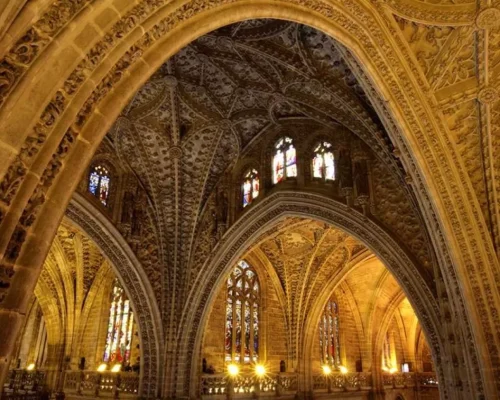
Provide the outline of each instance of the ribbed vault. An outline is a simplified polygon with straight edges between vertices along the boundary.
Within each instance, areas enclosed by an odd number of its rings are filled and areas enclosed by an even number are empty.
[[[76,185],[74,178],[82,173],[102,138],[137,88],[172,54],[197,36],[236,20],[257,17],[279,17],[311,24],[337,38],[353,53],[336,46],[367,94],[358,94],[359,104],[342,95],[327,93],[312,69],[294,62],[309,59],[293,48],[284,68],[265,68],[269,75],[293,77],[290,82],[298,83],[306,71],[312,79],[301,84],[281,87],[273,106],[268,120],[290,116],[329,126],[342,123],[343,117],[353,121],[351,132],[361,138],[367,131],[373,135],[363,139],[397,180],[389,183],[405,192],[405,207],[418,204],[440,265],[432,265],[432,250],[421,257],[409,255],[410,265],[417,258],[429,274],[415,286],[433,302],[438,298],[442,324],[435,335],[453,339],[446,343],[448,374],[443,381],[453,397],[482,396],[495,399],[498,389],[493,376],[498,369],[498,275],[498,157],[493,157],[498,146],[498,22],[498,3],[393,1],[363,2],[349,0],[261,2],[192,1],[173,3],[157,0],[135,2],[14,0],[0,6],[0,55],[0,146],[0,245],[1,259],[0,316],[2,329],[1,360],[8,360],[16,333],[59,221]],[[273,79],[261,80],[251,70],[234,68],[235,52],[217,58],[200,48],[211,48],[209,35],[180,53],[189,58],[189,51],[206,61],[207,74],[189,60],[182,72],[182,60],[166,63],[173,122],[160,124],[160,136],[144,122],[145,140],[129,133],[120,145],[116,129],[110,136],[124,162],[138,179],[151,207],[146,211],[159,226],[147,230],[157,256],[149,263],[163,268],[151,275],[159,290],[156,297],[174,338],[178,320],[184,319],[182,306],[198,272],[191,264],[199,231],[196,227],[206,203],[212,186],[235,154],[245,154],[253,140],[250,132],[248,145],[231,109],[237,91],[230,82],[244,78],[265,88]],[[373,115],[361,125],[358,115],[371,115],[362,97],[370,98],[397,148],[391,145]],[[255,59],[277,59],[276,46],[266,43],[263,49],[247,51]],[[181,125],[183,101],[175,91],[185,90],[193,117]],[[407,235],[417,238],[409,248],[426,249],[427,235],[412,228]],[[387,212],[391,228],[404,226],[409,216],[400,217],[399,209]],[[215,36],[237,37],[239,52],[252,39],[239,40],[238,32],[221,30]],[[350,105],[355,112],[340,114],[326,106],[332,103]],[[220,69],[230,90],[219,92],[214,87]],[[284,33],[277,22],[272,37],[264,35],[262,41],[271,42]],[[118,124],[136,130],[125,109]],[[198,120],[217,124],[188,133]],[[240,27],[252,33],[264,29],[258,23]],[[307,93],[329,101],[317,105]],[[280,49],[286,48],[290,38],[283,35]],[[177,393],[178,388],[171,385],[163,393]],[[409,218],[419,226],[419,213]],[[7,362],[1,361],[0,368],[4,377]],[[419,280],[421,269],[415,268],[415,279]],[[259,108],[249,103],[243,110]],[[392,206],[394,198],[389,197],[387,208]],[[280,106],[292,111],[277,112]],[[293,95],[303,89],[299,100]],[[201,107],[194,99],[204,99]]]

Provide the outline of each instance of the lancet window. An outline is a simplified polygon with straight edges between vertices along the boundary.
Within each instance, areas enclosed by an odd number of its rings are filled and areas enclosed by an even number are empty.
[[[126,296],[124,291],[117,281],[115,281],[111,295],[111,302],[106,341],[103,361],[109,363],[115,363],[126,364],[130,362],[130,356],[132,340],[132,335],[134,319],[134,315],[130,305],[130,302]]]
[[[336,366],[341,366],[340,353],[340,334],[339,313],[338,304],[331,298],[327,303],[322,314],[319,327],[320,344],[322,364]]]
[[[284,180],[284,179],[297,176],[296,151],[291,138],[287,137],[280,138],[275,146],[275,153],[273,159],[273,183],[278,183]]]
[[[258,361],[259,353],[260,284],[255,270],[245,261],[241,260],[233,270],[227,281],[226,323],[225,342],[225,361],[232,362],[248,363]]]
[[[325,141],[318,144],[314,151],[313,166],[313,177],[322,179],[326,181],[331,181],[335,179],[335,174],[334,155],[332,149],[332,145]]]
[[[108,202],[110,183],[110,175],[107,169],[102,165],[97,165],[92,167],[90,172],[88,188],[89,192],[99,199],[102,204],[106,206]]]
[[[254,169],[251,169],[245,174],[244,179],[242,186],[243,200],[243,207],[245,207],[251,203],[254,199],[258,197],[259,194],[260,184],[258,172]]]

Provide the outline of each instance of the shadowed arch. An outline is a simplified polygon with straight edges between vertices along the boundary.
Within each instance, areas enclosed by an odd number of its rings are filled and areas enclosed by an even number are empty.
[[[361,214],[343,204],[320,195],[282,191],[270,195],[242,216],[226,233],[203,268],[203,274],[199,275],[187,304],[193,310],[184,322],[188,336],[193,339],[188,341],[185,348],[180,351],[187,360],[191,360],[191,370],[186,369],[184,387],[192,396],[197,385],[199,349],[202,343],[203,327],[208,317],[208,311],[224,278],[230,269],[257,237],[283,218],[292,216],[314,219],[325,222],[346,232],[358,239],[373,251],[392,273],[407,295],[429,339],[435,359],[439,359],[443,351],[443,344],[438,336],[440,320],[437,302],[425,282],[420,276],[417,265],[389,234],[375,223]],[[331,282],[331,290],[335,286],[336,282]],[[186,365],[181,358],[179,365]],[[443,368],[438,373],[443,377]],[[442,393],[446,388],[441,388]]]
[[[138,324],[138,328],[141,341],[141,348],[140,395],[154,397],[161,386],[161,379],[163,368],[162,358],[163,354],[163,338],[160,314],[150,283],[140,263],[115,227],[86,200],[76,192],[66,211],[66,217],[88,235],[109,261],[133,306]]]
[[[381,5],[337,0],[327,3],[312,0],[280,2],[217,1],[208,3],[195,0],[166,5],[162,2],[134,18],[129,18],[130,24],[118,31],[110,29],[120,16],[132,11],[132,6],[110,15],[109,24],[102,28],[102,36],[110,31],[108,39],[113,41],[94,57],[91,50],[101,38],[98,33],[74,46],[73,41],[85,29],[89,29],[88,21],[99,16],[105,10],[103,2],[78,14],[71,25],[73,29],[63,29],[58,38],[58,46],[40,46],[41,55],[29,66],[0,111],[0,139],[5,145],[2,149],[6,162],[0,164],[0,175],[4,175],[12,162],[16,171],[15,160],[25,138],[30,134],[35,116],[42,114],[49,100],[56,92],[73,71],[80,72],[84,77],[70,97],[56,107],[58,112],[43,144],[43,151],[33,151],[34,159],[29,161],[30,179],[13,175],[20,190],[13,194],[12,206],[0,229],[0,253],[17,244],[23,250],[7,262],[17,265],[1,316],[3,321],[10,319],[12,328],[5,331],[7,350],[22,317],[15,312],[26,307],[23,295],[33,289],[41,265],[56,228],[53,221],[58,221],[75,187],[70,182],[81,173],[104,134],[131,96],[162,62],[195,37],[226,24],[249,18],[283,18],[306,24],[322,30],[349,47],[370,72],[383,101],[378,101],[378,111],[386,107],[399,122],[400,134],[391,115],[383,118],[393,128],[392,135],[413,182],[418,201],[425,215],[440,257],[442,273],[454,312],[469,317],[462,322],[463,347],[469,349],[468,369],[474,376],[472,391],[486,391],[489,397],[496,398],[493,375],[497,368],[487,354],[497,354],[498,344],[496,310],[500,302],[494,282],[499,270],[490,237],[462,161],[457,156],[447,130],[432,106],[421,74],[397,37],[391,37],[391,26],[384,26]],[[39,184],[36,177],[44,176],[45,167],[50,172],[53,155],[61,163],[52,179]],[[94,63],[86,73],[77,70],[77,62],[87,54]],[[24,209],[35,221],[27,226],[16,225]],[[43,198],[44,203],[29,202],[31,193],[35,199]],[[79,124],[69,128],[78,115]],[[480,272],[480,281],[471,278]],[[26,232],[26,238],[13,233]],[[20,296],[8,295],[15,290]],[[473,335],[471,325],[477,326]],[[28,110],[24,104],[33,104]],[[456,347],[449,351],[462,351]],[[40,249],[35,253],[28,249]],[[58,150],[62,142],[63,151]]]

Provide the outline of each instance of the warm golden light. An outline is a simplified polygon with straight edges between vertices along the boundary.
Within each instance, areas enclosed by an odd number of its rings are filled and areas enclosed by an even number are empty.
[[[227,367],[228,374],[233,377],[237,376],[239,374],[240,370],[239,371],[239,366],[235,364],[229,364]]]
[[[323,365],[322,368],[323,374],[326,375],[330,375],[332,372],[331,367],[328,365]]]
[[[392,374],[396,373],[397,372],[397,368],[394,367],[392,368],[388,371]]]
[[[31,371],[35,369],[35,365],[36,364],[32,363],[28,365],[26,369],[29,371]]]
[[[266,372],[267,372],[265,366],[260,364],[257,364],[255,367],[255,372],[258,377],[262,377],[265,376]]]
[[[342,374],[346,374],[348,371],[348,369],[344,366],[339,366],[339,369]]]
[[[111,372],[117,373],[118,372],[120,372],[121,368],[121,364],[116,364],[112,367]]]
[[[107,365],[104,363],[103,363],[99,365],[97,369],[98,372],[103,372],[107,369]]]

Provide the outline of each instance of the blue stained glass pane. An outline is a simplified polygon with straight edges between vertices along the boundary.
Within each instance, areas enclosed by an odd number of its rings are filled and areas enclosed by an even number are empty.
[[[89,178],[88,191],[98,198],[103,205],[107,205],[108,198],[109,194],[110,182],[110,178],[107,169],[100,165],[98,165],[92,169]]]
[[[98,189],[99,181],[99,175],[95,172],[94,172],[90,175],[89,186],[89,190],[92,194],[96,195]]]

